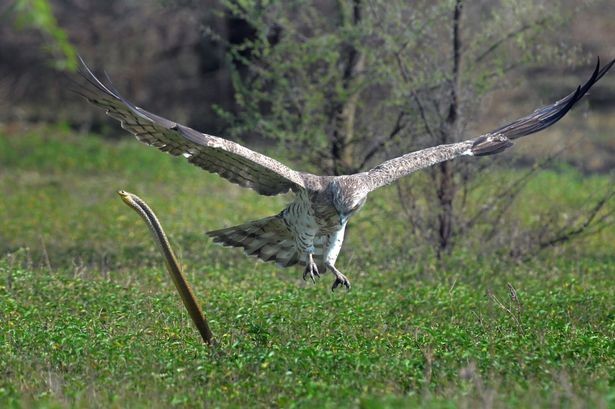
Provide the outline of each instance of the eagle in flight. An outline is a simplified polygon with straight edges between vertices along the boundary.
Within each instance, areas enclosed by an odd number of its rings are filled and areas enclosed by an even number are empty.
[[[294,191],[295,199],[277,215],[206,233],[216,242],[226,246],[241,247],[248,254],[284,267],[300,264],[306,266],[302,277],[313,279],[329,269],[335,276],[332,289],[342,286],[350,288],[349,279],[338,270],[335,264],[343,242],[347,222],[364,204],[369,193],[415,171],[461,156],[483,156],[499,153],[513,145],[512,140],[537,132],[552,125],[562,118],[614,64],[615,59],[601,69],[599,59],[589,79],[570,94],[554,103],[537,109],[531,114],[482,135],[461,142],[437,146],[409,153],[382,163],[370,170],[350,175],[336,176],[322,176],[296,171],[274,159],[222,138],[202,133],[149,112],[126,100],[111,84],[100,81],[82,60],[80,72],[89,83],[83,93],[88,101],[104,109],[107,115],[120,121],[123,128],[135,135],[138,140],[175,156],[182,156],[191,163],[241,186],[251,188],[260,194],[270,196]]]

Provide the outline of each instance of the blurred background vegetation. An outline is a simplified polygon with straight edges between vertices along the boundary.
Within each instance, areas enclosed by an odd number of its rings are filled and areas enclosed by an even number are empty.
[[[392,60],[377,61],[396,45],[414,58],[409,74],[416,83],[432,73],[436,82],[440,70],[451,70],[446,66],[434,71],[434,66],[452,64],[450,57],[454,1],[418,2],[409,7],[403,2],[360,1],[364,24],[357,29],[340,27],[338,23],[350,12],[353,2],[319,1],[304,2],[160,0],[138,2],[119,0],[92,3],[75,0],[9,0],[0,7],[0,72],[2,80],[2,101],[11,102],[0,111],[2,123],[16,122],[66,121],[72,125],[86,124],[114,135],[117,128],[110,129],[103,117],[82,108],[81,100],[65,94],[57,69],[74,69],[76,49],[92,65],[108,72],[119,89],[142,105],[195,127],[217,133],[231,125],[213,111],[214,105],[237,115],[247,102],[235,97],[238,90],[232,75],[249,61],[265,62],[279,71],[294,72],[297,66],[309,67],[310,60],[294,61],[300,57],[325,61],[326,65],[343,64],[345,55],[341,48],[360,46],[361,52],[369,53],[370,84],[383,82],[382,75],[402,75],[382,70]],[[467,61],[462,61],[462,71],[479,71],[483,78],[474,85],[481,95],[494,88],[492,81],[504,82],[485,98],[472,99],[465,109],[472,110],[472,129],[492,126],[567,92],[582,79],[598,54],[606,61],[613,55],[613,9],[606,0],[576,1],[507,1],[472,1],[463,9],[461,38]],[[613,79],[607,77],[592,93],[592,110],[606,110],[612,102]],[[412,100],[368,89],[361,98],[388,96],[390,106],[412,104]],[[589,170],[610,169],[613,165],[602,160],[584,164]],[[254,53],[261,52],[265,42],[277,41],[278,50],[269,43],[267,59]],[[242,138],[263,137],[251,127],[251,132],[242,132]],[[47,109],[57,100],[64,102],[56,110]],[[325,83],[339,78],[308,79]],[[479,59],[487,67],[478,67],[471,61]],[[368,37],[377,43],[360,43]],[[291,61],[280,64],[281,55]],[[304,45],[293,50],[292,43]],[[300,30],[312,30],[306,36]]]
[[[532,1],[528,0],[415,2],[411,5],[403,1],[298,1],[294,2],[165,0],[140,2],[117,0],[93,3],[71,0],[14,0],[1,8],[0,45],[0,121],[7,135],[16,135],[33,124],[61,124],[77,132],[94,132],[106,138],[127,138],[117,126],[68,90],[74,87],[77,50],[94,67],[106,70],[122,93],[149,110],[204,131],[233,139],[275,156],[298,168],[319,173],[340,174],[366,170],[384,160],[412,150],[462,139],[484,132],[565,95],[588,76],[597,54],[607,60],[615,54],[613,11],[606,1]],[[514,150],[494,159],[448,162],[394,184],[397,205],[389,213],[409,228],[403,233],[407,241],[441,258],[459,244],[520,259],[612,226],[614,188],[608,183],[576,207],[566,208],[556,201],[532,210],[535,223],[522,225],[511,211],[530,180],[543,169],[574,169],[584,175],[602,175],[610,181],[615,163],[615,141],[612,137],[615,79],[609,74],[565,120],[548,131],[519,142]],[[475,190],[485,195],[479,206],[466,200]],[[486,180],[496,187],[484,194]]]

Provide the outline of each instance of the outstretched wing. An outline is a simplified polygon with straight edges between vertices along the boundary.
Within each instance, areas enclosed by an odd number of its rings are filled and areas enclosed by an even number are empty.
[[[96,77],[82,59],[80,72],[89,84],[81,94],[90,102],[106,110],[107,115],[120,121],[123,128],[135,135],[138,140],[175,156],[183,155],[190,162],[210,172],[216,173],[234,183],[251,188],[263,195],[274,195],[287,192],[291,190],[296,191],[305,187],[302,175],[279,162],[271,158],[253,151],[234,142],[200,132],[156,115],[136,106],[121,96],[111,84],[105,85]]]
[[[537,109],[531,114],[478,137],[461,142],[433,147],[407,154],[387,161],[363,174],[367,185],[373,190],[377,188],[391,183],[399,178],[426,167],[464,155],[475,156],[484,156],[498,153],[512,146],[511,140],[537,132],[552,125],[562,118],[614,64],[615,59],[601,69],[599,58],[596,67],[591,77],[573,92],[554,103]]]

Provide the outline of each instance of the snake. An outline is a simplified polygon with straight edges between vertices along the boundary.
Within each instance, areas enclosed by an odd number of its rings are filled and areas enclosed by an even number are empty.
[[[169,242],[168,238],[155,214],[145,201],[136,195],[119,189],[118,193],[123,202],[138,213],[148,226],[156,243],[164,258],[167,270],[179,294],[182,301],[199,333],[205,343],[211,346],[214,339],[207,320],[196,298],[190,285],[185,277]]]

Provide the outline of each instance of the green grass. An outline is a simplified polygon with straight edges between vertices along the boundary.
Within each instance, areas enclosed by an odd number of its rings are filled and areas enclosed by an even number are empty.
[[[328,291],[333,279],[328,273],[315,285],[303,282],[299,269],[283,270],[211,244],[203,232],[279,212],[288,198],[264,198],[128,139],[114,144],[95,138],[52,129],[38,129],[19,135],[0,135],[0,407],[290,407],[560,407],[607,407],[615,405],[615,250],[615,232],[609,231],[568,248],[519,265],[503,259],[473,257],[472,249],[459,249],[443,266],[429,257],[399,253],[405,244],[401,221],[381,216],[395,214],[395,192],[391,189],[375,194],[353,222],[338,266],[352,279],[353,291]],[[184,311],[143,222],[116,197],[118,188],[143,196],[157,211],[199,296],[219,344],[213,351],[204,346]],[[585,178],[567,169],[545,172],[531,182],[518,208],[520,222],[531,223],[531,208],[549,203],[573,207],[610,182],[607,177]],[[519,304],[509,297],[508,282],[517,289]],[[514,172],[501,172],[498,177],[511,177]]]

